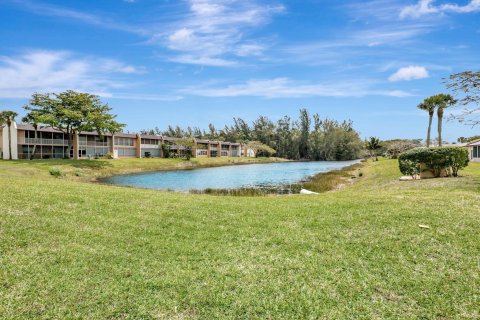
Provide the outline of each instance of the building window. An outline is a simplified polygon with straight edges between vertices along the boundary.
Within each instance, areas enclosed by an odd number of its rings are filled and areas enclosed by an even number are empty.
[[[134,139],[130,138],[115,138],[115,145],[120,146],[134,146]]]
[[[475,158],[480,158],[480,146],[474,146],[473,149],[473,153],[472,157]]]
[[[155,139],[150,139],[142,138],[141,141],[142,144],[151,145],[157,145],[159,144],[159,140]]]

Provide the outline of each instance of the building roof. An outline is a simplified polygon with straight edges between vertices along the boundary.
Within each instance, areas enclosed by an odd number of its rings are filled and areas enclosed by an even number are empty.
[[[63,131],[50,127],[39,127],[37,131],[42,132],[63,133]],[[17,129],[20,130],[31,130],[31,131],[35,130],[33,126],[31,124],[27,124],[21,123],[22,124],[17,124]],[[134,138],[138,135],[135,134],[125,133],[116,133],[118,134],[113,134],[117,137],[123,137]],[[89,132],[83,131],[79,134],[86,135],[98,135],[98,133],[96,132]],[[113,135],[109,133],[105,133],[104,136],[111,136]]]
[[[140,135],[141,138],[150,139],[162,140],[169,141],[177,141],[182,139],[182,138],[162,136],[150,135],[144,135]],[[217,144],[221,143],[224,145],[240,145],[240,143],[227,142],[223,141],[215,141],[199,139],[194,139],[199,143],[204,143]],[[42,132],[63,133],[61,130],[55,129],[51,127],[39,127],[37,131]],[[36,129],[30,124],[21,123],[17,125],[17,130],[30,130],[32,131]],[[115,133],[114,136],[122,138],[136,138],[138,134],[134,133]],[[83,132],[83,131],[79,134],[86,135],[98,135],[98,132]],[[105,133],[104,136],[113,136],[109,133]],[[4,126],[0,126],[1,129]]]
[[[478,140],[475,140],[471,142],[470,142],[465,146],[480,146],[480,139],[476,139]]]

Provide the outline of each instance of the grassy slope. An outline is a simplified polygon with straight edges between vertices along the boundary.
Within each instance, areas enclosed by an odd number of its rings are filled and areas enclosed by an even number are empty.
[[[364,176],[347,189],[314,196],[299,196],[240,198],[170,193],[91,184],[50,177],[46,170],[22,163],[0,162],[0,318],[205,318],[209,319],[242,318],[363,318],[367,319],[458,318],[475,318],[479,317],[480,195],[480,165],[472,163],[462,178],[398,182],[399,173],[395,161],[380,161],[362,169]],[[420,229],[418,224],[428,224],[431,229]]]
[[[141,159],[136,158],[116,160],[73,160],[69,161],[65,160],[40,160],[30,161],[0,162],[0,175],[4,172],[12,170],[21,175],[36,175],[40,174],[45,175],[49,175],[49,170],[53,168],[59,169],[64,176],[71,180],[90,181],[100,178],[113,175],[126,174],[150,171],[200,168],[201,167],[209,167],[244,164],[259,163],[282,162],[287,160],[280,158],[193,158],[189,161],[182,159],[161,159],[157,158]]]

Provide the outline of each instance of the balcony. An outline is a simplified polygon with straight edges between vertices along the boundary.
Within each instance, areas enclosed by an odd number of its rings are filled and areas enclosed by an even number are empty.
[[[32,138],[25,138],[25,144],[30,144],[49,145],[67,145],[68,143],[68,141],[63,139],[46,139],[36,138],[38,139]]]
[[[141,148],[157,149],[161,148],[160,147],[160,145],[156,144],[141,144]]]
[[[82,146],[92,146],[105,147],[110,146],[110,144],[109,142],[105,142],[87,141],[86,145],[85,142],[86,141],[79,141],[79,145]]]

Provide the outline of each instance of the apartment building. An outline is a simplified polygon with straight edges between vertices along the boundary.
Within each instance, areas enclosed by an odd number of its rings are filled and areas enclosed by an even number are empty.
[[[73,147],[70,151],[70,157],[76,159],[100,158],[109,156],[115,158],[150,158],[183,157],[190,147],[192,157],[240,157],[244,156],[255,157],[254,151],[241,144],[229,142],[194,139],[189,147],[181,144],[186,140],[172,137],[124,133],[99,135],[95,132],[80,132],[74,137]],[[4,159],[9,159],[9,145],[11,145],[12,159],[29,159],[34,151],[34,159],[62,159],[66,157],[68,146],[68,138],[64,133],[51,127],[38,128],[36,139],[34,127],[28,124],[19,124],[13,123],[8,134],[8,127],[0,127],[0,153]]]
[[[466,144],[466,146],[469,150],[470,160],[473,162],[480,162],[480,139],[479,139],[477,140],[476,140]]]

